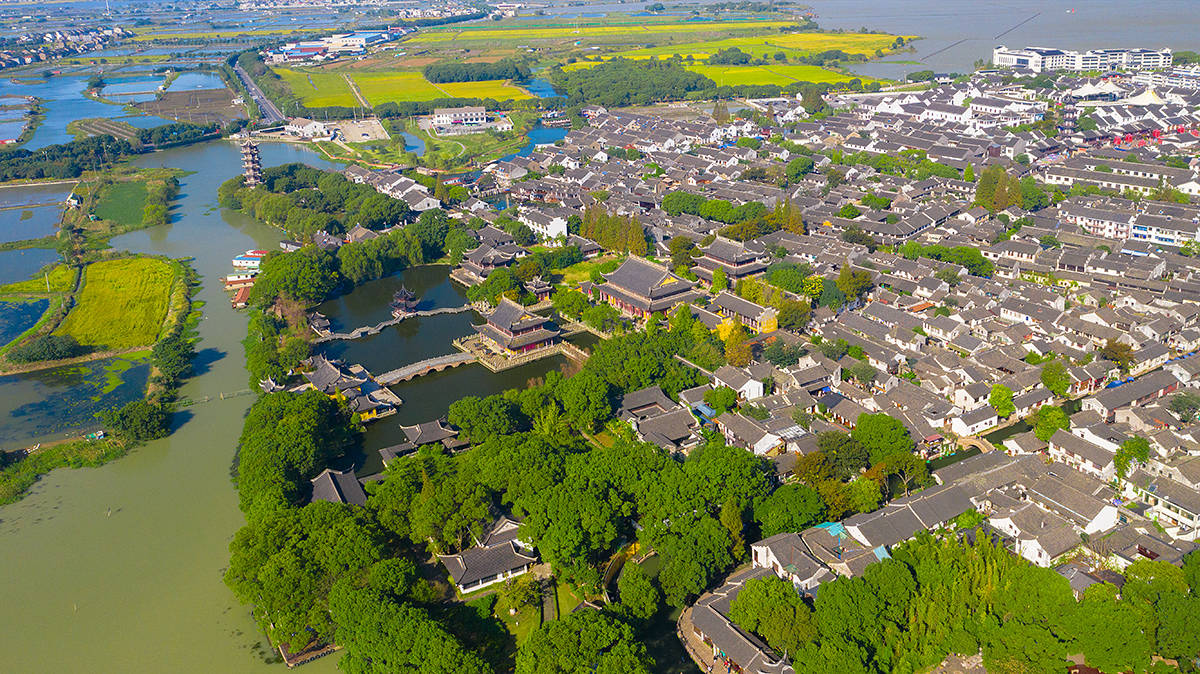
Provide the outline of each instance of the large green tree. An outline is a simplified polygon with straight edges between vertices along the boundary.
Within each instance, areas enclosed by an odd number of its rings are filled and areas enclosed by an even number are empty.
[[[577,674],[581,672],[592,672],[596,674],[634,674],[651,671],[654,663],[643,644],[636,640],[633,630],[629,625],[606,613],[589,608],[567,614],[558,620],[545,622],[532,633],[518,649],[516,664],[516,674]]]

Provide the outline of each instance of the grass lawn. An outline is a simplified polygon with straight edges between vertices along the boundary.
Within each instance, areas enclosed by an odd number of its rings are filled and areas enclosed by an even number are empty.
[[[559,282],[569,286],[590,280],[592,270],[597,268],[607,262],[618,258],[610,254],[606,254],[590,260],[586,260],[579,262],[557,272],[561,277]]]
[[[796,81],[819,83],[848,81],[854,77],[816,66],[806,65],[737,66],[717,66],[693,65],[686,68],[691,71],[698,73],[710,78],[719,86],[744,84],[748,85],[773,84],[783,86]],[[859,77],[863,82],[871,79]]]
[[[278,67],[275,71],[295,95],[301,99],[306,106],[315,107],[335,106],[352,107],[358,106],[358,102],[350,88],[349,84],[340,72],[326,71],[295,70]]]
[[[146,186],[141,181],[123,181],[106,186],[100,195],[94,210],[96,216],[105,220],[109,220],[126,227],[139,227],[143,221],[143,211],[147,194]]]
[[[569,613],[583,601],[583,595],[567,584],[557,580],[555,584],[556,599],[558,615],[560,619]]]
[[[73,285],[75,273],[74,269],[66,265],[60,264],[49,271],[49,282],[50,290],[47,292],[46,276],[42,275],[32,279],[0,286],[0,294],[10,293],[31,294],[59,293],[69,291]]]
[[[543,619],[541,603],[534,606],[526,606],[519,610],[515,616],[509,614],[505,611],[498,611],[494,614],[504,625],[507,631],[512,634],[518,647],[525,641],[532,632],[541,624]]]
[[[167,312],[175,272],[166,261],[150,258],[134,258],[96,262],[86,267],[83,287],[77,295],[76,303],[56,333],[73,336],[82,344],[110,350],[120,350],[153,344],[157,339]]]

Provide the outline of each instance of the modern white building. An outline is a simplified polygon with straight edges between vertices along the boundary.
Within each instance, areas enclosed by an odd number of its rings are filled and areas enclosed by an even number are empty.
[[[1028,47],[1021,49],[1011,49],[1001,45],[994,48],[992,62],[995,66],[1027,69],[1037,72],[1062,70],[1073,71],[1099,71],[1112,69],[1131,70],[1151,70],[1171,67],[1173,60],[1172,51],[1168,48],[1156,50],[1148,49],[1102,49],[1079,51],[1040,47]]]
[[[432,123],[436,126],[467,125],[477,125],[487,123],[486,109],[481,106],[466,106],[457,108],[436,108],[432,117]]]

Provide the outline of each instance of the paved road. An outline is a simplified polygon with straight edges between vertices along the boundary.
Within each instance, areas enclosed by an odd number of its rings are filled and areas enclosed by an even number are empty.
[[[233,68],[258,106],[264,120],[271,124],[283,123],[286,119],[274,103],[270,101],[242,67],[239,65]]]

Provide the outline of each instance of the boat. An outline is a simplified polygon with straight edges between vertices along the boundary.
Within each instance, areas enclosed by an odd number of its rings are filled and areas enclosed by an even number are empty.
[[[249,273],[230,274],[223,278],[225,290],[235,290],[239,288],[253,285],[257,272],[253,271]]]
[[[247,256],[244,255],[233,258],[231,262],[234,267],[241,269],[257,269],[261,266],[262,258]]]
[[[268,253],[268,251],[255,249],[257,250],[247,250],[243,255],[247,257],[256,257],[260,258],[265,257]]]

